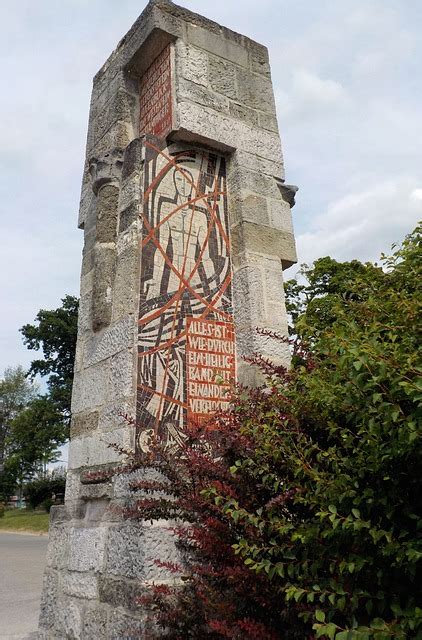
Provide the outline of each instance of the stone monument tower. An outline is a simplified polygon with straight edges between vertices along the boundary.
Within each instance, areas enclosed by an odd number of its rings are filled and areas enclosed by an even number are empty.
[[[232,378],[254,385],[257,373],[241,358],[257,352],[277,362],[288,363],[288,350],[256,332],[256,326],[287,333],[282,271],[296,260],[291,214],[296,189],[285,184],[267,48],[167,0],[152,0],[94,78],[79,221],[85,239],[82,267],[78,336],[73,393],[71,435],[65,506],[52,509],[49,546],[43,593],[39,637],[46,639],[81,638],[86,639],[142,637],[144,617],[134,602],[142,584],[168,580],[164,569],[158,569],[154,559],[173,560],[175,552],[172,533],[166,522],[136,524],[122,520],[117,507],[126,501],[130,474],[92,481],[92,472],[107,470],[123,462],[112,443],[127,449],[146,451],[157,437],[175,452],[189,422],[202,422],[209,414],[228,405],[226,391]],[[136,418],[136,429],[123,420],[122,413]]]

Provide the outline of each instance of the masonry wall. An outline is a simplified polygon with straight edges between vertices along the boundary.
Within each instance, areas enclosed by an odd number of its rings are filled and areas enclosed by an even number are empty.
[[[228,223],[231,242],[232,293],[238,379],[255,385],[259,376],[241,357],[256,352],[288,365],[288,348],[256,333],[256,327],[267,328],[286,334],[287,330],[281,272],[296,261],[290,207],[294,193],[285,183],[267,48],[165,0],[152,0],[94,79],[80,207],[79,224],[84,233],[79,324],[72,406],[71,438],[65,508],[53,508],[40,625],[40,638],[108,638],[141,637],[145,630],[145,615],[134,603],[135,596],[151,581],[165,582],[174,579],[154,564],[154,559],[177,559],[169,522],[135,524],[124,521],[120,511],[133,497],[129,491],[130,473],[95,482],[91,473],[117,467],[124,459],[110,444],[129,450],[135,448],[135,430],[122,419],[122,414],[139,415],[138,374],[138,324],[142,255],[142,223],[140,216],[144,204],[145,136],[140,135],[140,79],[164,48],[170,45],[172,58],[172,119],[165,144],[217,153],[226,163]]]

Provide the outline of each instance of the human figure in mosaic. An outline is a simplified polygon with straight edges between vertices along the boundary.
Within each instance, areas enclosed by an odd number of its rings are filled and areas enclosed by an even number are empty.
[[[143,250],[150,253],[149,265],[141,275],[141,299],[139,327],[139,367],[138,386],[144,391],[142,410],[146,428],[140,434],[139,446],[143,450],[147,449],[154,438],[165,439],[169,446],[181,444],[187,409],[187,395],[185,370],[187,319],[204,317],[217,320],[229,319],[225,290],[221,291],[222,285],[227,289],[230,282],[229,258],[226,243],[227,233],[223,216],[225,200],[225,173],[224,160],[213,154],[191,150],[166,157],[157,157],[155,173],[162,176],[159,181],[160,195],[156,200],[154,190],[146,193]]]

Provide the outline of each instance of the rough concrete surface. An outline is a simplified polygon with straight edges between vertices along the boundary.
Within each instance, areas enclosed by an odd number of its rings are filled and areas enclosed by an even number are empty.
[[[37,630],[43,573],[48,541],[48,537],[0,532],[0,640],[29,640]]]

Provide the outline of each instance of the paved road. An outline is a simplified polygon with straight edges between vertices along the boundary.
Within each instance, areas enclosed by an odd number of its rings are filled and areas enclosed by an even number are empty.
[[[42,579],[48,540],[47,536],[35,536],[0,532],[0,640],[22,640],[37,629]]]

